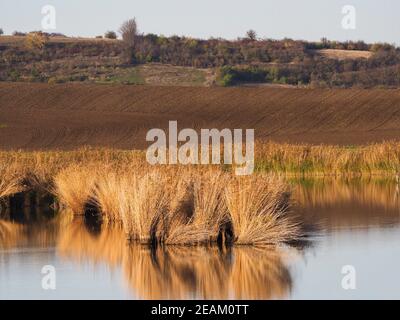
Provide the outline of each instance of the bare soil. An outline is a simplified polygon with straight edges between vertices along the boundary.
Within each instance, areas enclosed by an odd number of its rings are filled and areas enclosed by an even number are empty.
[[[76,84],[0,83],[0,148],[4,150],[15,149],[29,150],[70,149],[86,145],[125,148],[143,148],[149,145],[145,140],[146,132],[152,128],[168,128],[168,120],[177,120],[179,129],[188,128],[231,128],[253,128],[257,139],[270,140],[278,142],[324,144],[356,145],[395,139],[400,140],[400,90],[326,89],[275,88],[263,87],[248,88],[244,87],[226,88],[108,85]]]

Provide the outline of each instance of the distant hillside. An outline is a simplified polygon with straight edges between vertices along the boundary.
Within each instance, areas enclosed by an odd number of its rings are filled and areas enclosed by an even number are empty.
[[[150,34],[138,36],[133,53],[127,60],[124,44],[121,40],[37,36],[30,34],[23,36],[0,36],[0,81],[17,81],[58,83],[67,82],[89,82],[170,85],[216,85],[227,86],[257,83],[280,85],[323,87],[400,87],[400,49],[386,44],[366,44],[362,42],[333,42],[326,40],[319,42],[296,41],[291,39],[277,40],[262,40],[240,39],[233,41],[218,39],[205,40],[180,37],[166,37]],[[189,68],[193,69],[174,69],[177,76],[164,80],[166,68],[158,67],[161,65]],[[145,75],[134,75],[144,71],[151,75],[148,82]],[[150,65],[144,69],[137,66]]]

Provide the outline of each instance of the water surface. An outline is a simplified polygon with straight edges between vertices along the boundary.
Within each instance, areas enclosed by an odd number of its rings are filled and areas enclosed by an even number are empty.
[[[321,179],[293,180],[295,206],[294,213],[300,216],[309,228],[309,240],[294,246],[284,245],[277,247],[235,247],[231,248],[175,247],[153,250],[146,246],[128,245],[123,232],[117,227],[95,227],[81,218],[70,219],[52,210],[52,199],[29,194],[12,203],[7,210],[3,205],[0,223],[0,299],[7,299],[252,299],[367,299],[400,298],[400,200],[398,186],[395,181],[382,179],[353,179],[349,180]],[[42,288],[42,268],[46,265],[54,266],[56,271],[56,290],[46,290]],[[342,286],[342,268],[347,265],[354,266],[356,273],[356,289],[346,291]]]

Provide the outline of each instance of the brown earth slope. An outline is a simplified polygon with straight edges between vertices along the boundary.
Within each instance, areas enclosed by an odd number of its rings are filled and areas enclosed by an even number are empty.
[[[0,83],[0,149],[69,149],[84,145],[129,148],[146,146],[145,133],[151,128],[167,128],[169,120],[177,120],[179,129],[187,127],[194,128],[255,128],[256,138],[291,143],[360,144],[400,138],[400,90],[351,90],[264,88],[204,88],[107,85],[93,85],[71,84],[58,85],[15,83]]]

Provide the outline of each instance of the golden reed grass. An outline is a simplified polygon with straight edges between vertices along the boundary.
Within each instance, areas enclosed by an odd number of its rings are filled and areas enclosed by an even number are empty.
[[[284,241],[290,239],[296,240],[299,235],[299,225],[294,221],[288,217],[288,211],[289,191],[286,185],[279,179],[268,177],[254,176],[256,177],[237,177],[226,187],[226,201],[231,220],[234,228],[235,242],[239,244],[267,243],[275,243]]]
[[[210,170],[196,173],[191,172],[187,173],[181,172],[179,177],[183,177],[177,181],[177,185],[171,191],[172,206],[168,218],[169,226],[165,243],[170,244],[206,242],[212,242],[216,241],[223,225],[228,222],[229,218],[227,208],[223,198],[224,188],[230,181],[230,176],[219,171],[215,170]],[[177,189],[177,193],[172,191]]]
[[[388,142],[355,147],[320,145],[321,146],[283,144],[256,142],[255,151],[256,171],[302,175],[349,175],[400,174],[400,142]],[[26,187],[32,187],[49,189],[52,185],[54,176],[66,166],[74,164],[84,164],[97,161],[103,164],[111,164],[116,167],[122,167],[128,163],[137,162],[145,162],[145,153],[141,151],[129,151],[106,149],[83,148],[73,151],[57,151],[35,152],[11,151],[0,151],[0,197],[4,197],[24,189]]]
[[[387,174],[391,175],[400,173],[400,143],[395,141],[354,147],[323,145],[299,145],[268,143],[256,143],[255,150],[256,152],[255,157],[256,169],[269,172],[278,172],[297,175],[370,175]]]
[[[228,229],[234,236],[228,241],[239,244],[272,244],[299,239],[302,229],[288,213],[289,193],[284,182],[276,177],[258,175],[254,176],[239,178],[228,172],[223,172],[218,169],[194,167],[158,167],[144,166],[139,169],[135,166],[131,168],[127,167],[122,171],[111,167],[91,164],[84,166],[73,165],[62,170],[55,178],[56,193],[63,204],[77,214],[82,214],[88,202],[97,206],[105,221],[121,222],[129,239],[143,243],[164,243],[170,245],[182,244],[189,245],[213,243]]]
[[[84,207],[92,193],[95,183],[95,172],[97,171],[92,172],[89,167],[81,167],[76,165],[72,165],[67,169],[62,170],[55,176],[54,181],[56,188],[54,193],[58,196],[60,202],[67,205],[75,214],[83,214],[85,207]],[[96,168],[91,169],[96,171]]]
[[[144,151],[128,151],[84,148],[79,150],[67,152],[0,152],[0,198],[31,188],[43,188],[56,194],[62,204],[77,214],[83,214],[89,203],[100,211],[105,222],[121,222],[126,233],[131,240],[145,243],[153,241],[169,244],[194,244],[214,242],[221,238],[238,244],[273,243],[294,239],[301,235],[299,226],[292,220],[285,204],[288,200],[286,187],[282,180],[259,174],[241,178],[233,176],[231,172],[220,166],[194,167],[168,166],[152,167],[146,163]],[[256,143],[256,170],[269,173],[330,175],[363,174],[399,174],[400,143],[388,142],[361,147],[354,147],[291,145],[267,143]]]
[[[14,194],[19,192],[24,189],[21,176],[18,171],[16,165],[0,163],[0,199]]]
[[[54,184],[54,178],[61,170],[67,166],[91,163],[96,161],[105,165],[111,163],[115,166],[122,166],[126,163],[137,162],[140,158],[145,162],[144,153],[137,151],[129,151],[106,149],[83,148],[73,151],[57,151],[35,152],[11,151],[0,151],[0,198],[8,196],[28,188],[36,188],[51,191]]]

